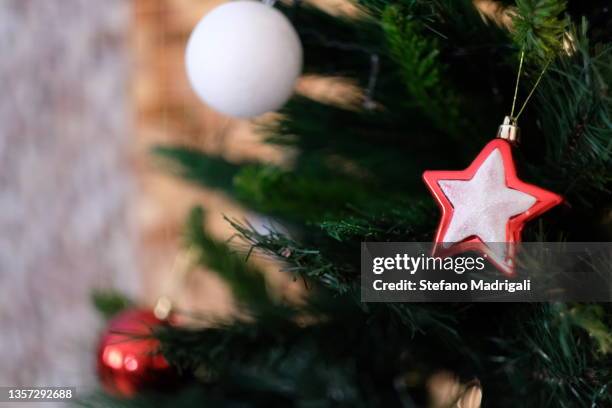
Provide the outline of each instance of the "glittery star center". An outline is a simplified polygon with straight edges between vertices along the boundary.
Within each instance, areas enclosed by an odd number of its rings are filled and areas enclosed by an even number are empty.
[[[502,154],[498,149],[494,149],[478,169],[471,180],[439,180],[438,184],[454,208],[452,218],[442,240],[446,247],[470,237],[476,236],[486,243],[499,243],[507,241],[507,225],[510,218],[526,211],[536,203],[536,198],[523,192],[507,187]]]

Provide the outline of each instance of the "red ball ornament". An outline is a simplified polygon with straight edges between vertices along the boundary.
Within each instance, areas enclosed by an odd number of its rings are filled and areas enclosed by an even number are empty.
[[[135,309],[122,312],[112,319],[102,335],[99,345],[97,359],[97,371],[103,386],[107,392],[118,396],[129,397],[144,389],[161,387],[173,377],[174,371],[158,350],[159,346],[159,341],[151,337],[153,328],[163,323],[150,310]]]

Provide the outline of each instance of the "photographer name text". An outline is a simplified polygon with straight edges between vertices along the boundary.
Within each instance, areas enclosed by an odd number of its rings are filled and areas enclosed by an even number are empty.
[[[379,279],[373,281],[373,289],[377,291],[461,291],[504,292],[512,293],[520,291],[531,291],[531,280],[518,281],[500,280],[490,282],[480,279],[472,279],[468,282],[449,282],[444,280],[434,281],[423,279],[418,281],[402,280],[395,282],[387,282]]]

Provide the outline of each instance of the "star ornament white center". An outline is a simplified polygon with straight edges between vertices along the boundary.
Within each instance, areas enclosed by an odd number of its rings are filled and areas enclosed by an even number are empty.
[[[448,256],[467,251],[476,251],[485,254],[494,265],[505,274],[509,276],[514,275],[516,245],[521,239],[521,232],[526,222],[562,202],[561,196],[522,181],[517,177],[510,144],[502,139],[495,139],[487,144],[474,161],[465,171],[426,171],[423,175],[424,180],[443,212],[436,236],[433,253],[434,256]]]

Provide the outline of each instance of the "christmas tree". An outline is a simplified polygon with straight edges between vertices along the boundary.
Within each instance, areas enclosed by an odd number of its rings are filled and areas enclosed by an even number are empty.
[[[426,169],[464,169],[496,131],[513,102],[518,66],[523,68],[517,96],[528,101],[519,121],[524,137],[515,154],[521,177],[564,196],[564,203],[528,224],[522,235],[525,241],[609,241],[612,179],[612,102],[609,90],[612,73],[609,8],[605,3],[555,0],[518,0],[515,5],[490,1],[360,0],[357,13],[336,16],[302,2],[275,5],[289,17],[304,47],[304,72],[348,79],[362,90],[360,97],[341,103],[294,96],[282,109],[278,120],[259,129],[267,142],[291,148],[296,154],[289,168],[260,163],[237,164],[180,146],[160,146],[155,153],[174,165],[185,180],[222,190],[245,206],[272,217],[284,228],[262,231],[241,220],[228,219],[246,247],[214,240],[203,227],[205,213],[197,207],[186,222],[185,246],[195,251],[197,261],[215,271],[229,285],[240,307],[240,315],[199,329],[162,325],[155,330],[163,356],[179,373],[181,382],[170,391],[141,393],[128,401],[102,395],[82,402],[89,406],[350,407],[480,407],[535,407],[612,407],[612,309],[608,304],[526,303],[487,304],[427,303],[363,303],[360,298],[360,242],[432,242],[440,214],[420,177]],[[268,292],[262,273],[247,260],[254,252],[276,258],[285,272],[305,282],[307,295],[303,302],[287,302]]]

